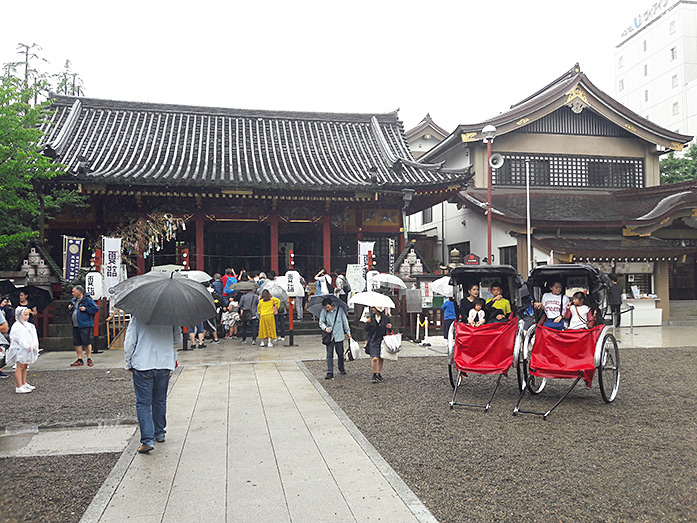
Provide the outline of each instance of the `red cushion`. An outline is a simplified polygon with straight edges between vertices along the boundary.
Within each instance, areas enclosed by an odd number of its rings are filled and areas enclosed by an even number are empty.
[[[530,373],[535,376],[550,378],[575,378],[582,374],[586,386],[591,387],[595,371],[594,357],[596,344],[603,329],[602,324],[592,329],[568,330],[561,331],[542,326],[536,328],[535,340],[530,361]]]
[[[454,354],[453,358],[456,368],[460,371],[479,374],[499,374],[506,373],[513,363],[513,353],[518,324],[518,318],[512,317],[508,322],[487,324],[479,327],[473,327],[468,324],[459,322],[456,323]]]

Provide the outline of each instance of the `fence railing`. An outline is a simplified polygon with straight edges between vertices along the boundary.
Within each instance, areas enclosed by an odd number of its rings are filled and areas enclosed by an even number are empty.
[[[107,347],[110,347],[119,335],[127,326],[130,319],[130,314],[126,314],[123,310],[115,309],[106,321],[107,335]]]

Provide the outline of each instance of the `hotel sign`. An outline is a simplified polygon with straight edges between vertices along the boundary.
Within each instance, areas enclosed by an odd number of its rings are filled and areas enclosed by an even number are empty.
[[[656,2],[642,13],[638,15],[633,19],[633,23],[625,29],[621,36],[624,38],[628,36],[634,31],[639,29],[642,25],[647,23],[661,14],[666,10],[669,5],[669,0],[661,0]]]

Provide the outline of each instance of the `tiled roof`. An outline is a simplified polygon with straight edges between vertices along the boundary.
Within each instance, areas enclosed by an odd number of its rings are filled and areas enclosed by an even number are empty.
[[[534,226],[577,227],[579,223],[598,227],[632,225],[639,225],[658,222],[678,210],[697,207],[697,180],[683,183],[620,191],[613,191],[581,189],[571,190],[537,189],[531,190],[530,196],[531,220]],[[492,216],[498,220],[514,223],[526,223],[526,197],[524,189],[507,189],[497,188],[492,193]],[[487,189],[470,188],[459,193],[457,200],[471,208],[484,212],[487,199]]]
[[[436,124],[430,116],[430,113],[427,113],[425,117],[414,128],[410,129],[405,132],[405,137],[409,139],[416,136],[423,131],[427,129],[431,129],[440,135],[441,139],[447,137],[449,133],[441,127]]]
[[[571,69],[535,93],[513,106],[507,111],[480,123],[460,125],[454,132],[439,144],[424,154],[423,159],[432,159],[464,140],[470,142],[483,141],[482,130],[486,125],[494,125],[497,130],[497,136],[520,129],[562,107],[578,103],[581,107],[580,111],[590,108],[603,117],[642,139],[668,149],[681,150],[684,145],[691,141],[693,137],[673,132],[654,123],[627,108],[594,85],[581,70],[579,65],[575,64]]]
[[[575,236],[569,235],[556,236],[552,235],[534,234],[533,237],[537,244],[560,254],[572,254],[576,257],[599,257],[610,256],[614,258],[628,258],[660,256],[678,256],[695,252],[693,247],[683,247],[673,242],[653,237],[626,237],[618,235],[598,235],[588,234]]]
[[[420,189],[465,184],[469,176],[465,170],[445,170],[441,164],[421,164],[414,160],[405,141],[403,126],[396,113],[380,114],[347,114],[245,110],[169,105],[55,96],[52,101],[55,112],[50,123],[45,126],[45,154],[53,156],[67,166],[72,180],[111,184],[221,187],[234,189],[301,190],[341,191],[413,188]]]

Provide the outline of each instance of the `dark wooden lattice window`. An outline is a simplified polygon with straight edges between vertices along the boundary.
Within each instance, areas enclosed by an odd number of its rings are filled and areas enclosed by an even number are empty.
[[[617,158],[557,155],[531,155],[503,153],[504,165],[495,171],[493,178],[493,185],[521,186],[526,184],[526,160],[529,165],[531,186],[584,187],[601,188],[639,188],[644,186],[644,164],[641,158]]]

